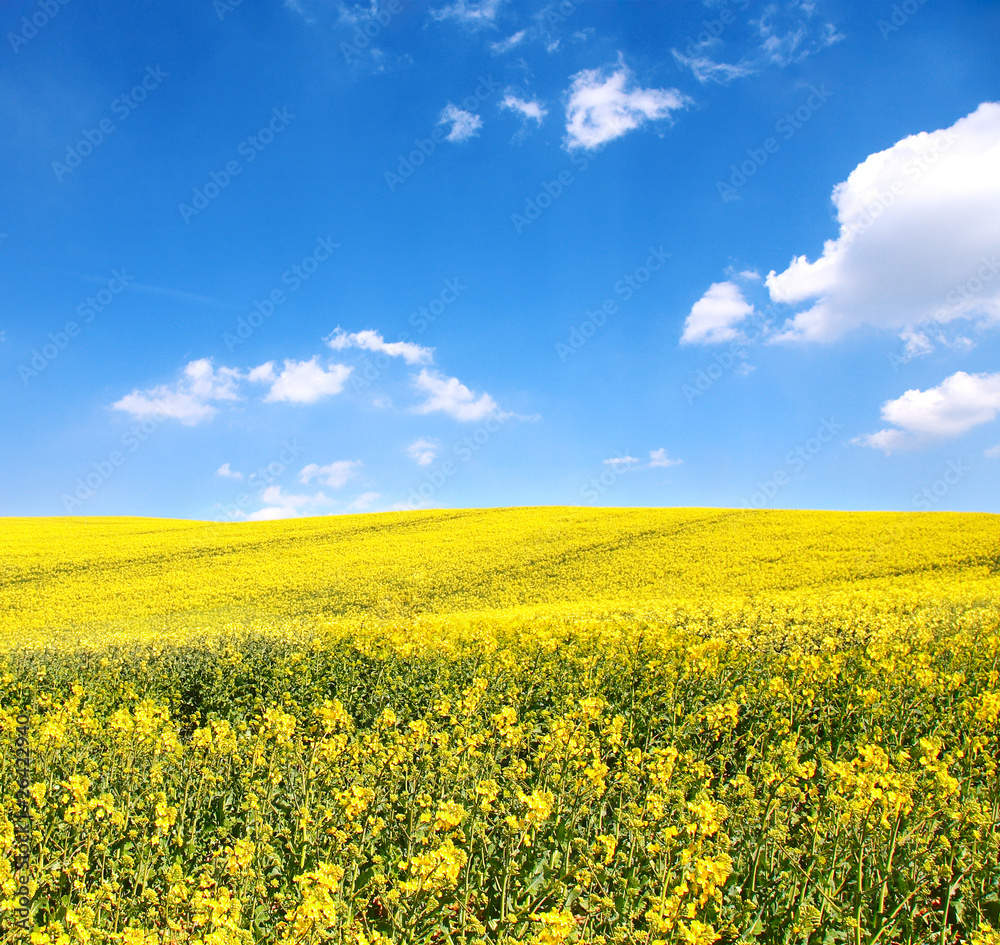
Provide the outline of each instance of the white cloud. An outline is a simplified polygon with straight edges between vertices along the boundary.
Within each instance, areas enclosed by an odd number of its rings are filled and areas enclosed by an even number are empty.
[[[437,125],[441,125],[451,123],[452,127],[446,136],[446,140],[458,143],[477,136],[483,124],[482,118],[474,113],[461,109],[449,102],[442,111]]]
[[[261,509],[246,516],[246,521],[262,521],[277,520],[298,517],[298,511],[292,507],[270,506]]]
[[[285,493],[279,485],[273,485],[264,490],[261,497],[263,502],[273,506],[279,506],[296,509],[304,508],[319,503],[329,502],[323,493],[318,493],[314,495],[296,494]]]
[[[830,22],[814,26],[808,22],[816,8],[816,4],[806,3],[781,5],[774,3],[766,7],[759,20],[755,21],[760,38],[760,54],[764,60],[780,68],[803,59],[845,38]],[[806,18],[793,25],[787,22],[788,17],[805,12]]]
[[[325,371],[317,362],[317,355],[307,361],[284,360],[284,367],[280,373],[275,372],[273,362],[268,362],[251,370],[247,376],[250,381],[270,384],[270,391],[264,400],[271,402],[313,403],[325,396],[334,395],[341,392],[353,368],[345,365],[335,364]]]
[[[526,36],[526,30],[520,30],[504,40],[490,44],[491,51],[495,54],[502,54],[507,52],[521,44]]]
[[[276,377],[274,370],[274,362],[268,362],[251,369],[247,374],[247,379],[252,382],[267,383],[273,383]]]
[[[665,448],[662,448],[650,451],[650,459],[649,468],[668,467],[679,465],[684,461],[678,459],[673,459],[668,457]]]
[[[765,281],[773,301],[794,305],[812,303],[787,322],[777,340],[833,340],[862,325],[900,330],[914,328],[929,321],[940,325],[958,319],[976,319],[983,323],[1000,322],[1000,142],[1000,103],[984,103],[974,112],[943,131],[914,134],[869,157],[832,191],[840,228],[839,236],[826,242],[821,256],[812,263],[804,256],[795,257],[781,274],[772,270]]]
[[[906,329],[900,333],[900,337],[904,342],[904,354],[907,360],[922,356],[930,353],[934,350],[934,346],[931,340],[925,332]]]
[[[831,22],[818,22],[814,18],[818,5],[810,2],[784,2],[767,4],[759,19],[749,21],[754,33],[746,52],[737,64],[715,60],[709,51],[723,45],[722,30],[732,30],[732,10],[728,24],[717,18],[719,28],[714,36],[702,31],[697,42],[690,42],[683,54],[675,49],[670,50],[679,67],[690,69],[697,80],[702,83],[713,82],[724,85],[734,80],[759,73],[769,66],[784,67],[794,62],[798,62],[845,38]]]
[[[407,447],[407,454],[420,466],[430,465],[436,457],[439,445],[436,441],[425,438],[419,438]]]
[[[636,87],[626,90],[632,85],[630,71],[619,61],[616,69],[608,74],[608,69],[584,70],[573,76],[566,108],[566,148],[571,149],[581,147],[592,149],[638,128],[648,120],[668,119],[672,112],[687,105],[690,101],[676,89],[644,89]]]
[[[662,468],[675,466],[681,464],[681,460],[668,458],[665,447],[649,451],[649,461],[647,465],[638,458],[630,455],[618,456],[603,460],[603,464],[611,466],[616,473],[647,468]]]
[[[261,501],[265,504],[263,508],[245,516],[247,521],[263,521],[298,517],[302,515],[323,514],[320,510],[335,505],[322,491],[312,494],[295,494],[287,493],[278,485],[272,485],[265,489],[261,495]]]
[[[469,0],[455,0],[450,4],[430,11],[431,17],[436,20],[454,19],[465,25],[476,27],[492,25],[501,4],[503,0],[480,0],[476,2]]]
[[[363,465],[361,461],[353,460],[342,460],[323,466],[313,463],[306,466],[301,470],[297,477],[300,482],[307,484],[315,477],[319,482],[332,488],[341,488],[352,478],[357,475]]]
[[[247,521],[259,521],[297,517],[303,514],[317,514],[318,510],[335,504],[322,492],[311,494],[288,494],[278,485],[273,485],[262,491],[261,500],[266,504],[263,508],[247,516]]]
[[[228,461],[218,468],[217,473],[219,476],[241,480],[243,479],[243,474],[240,472],[232,470]]]
[[[379,0],[372,0],[367,4],[357,3],[349,5],[342,2],[337,4],[338,12],[338,23],[345,25],[354,25],[374,19],[379,11]]]
[[[144,391],[134,390],[113,404],[113,408],[125,411],[137,418],[157,417],[178,419],[183,424],[192,425],[212,417],[217,411],[212,401],[232,401],[240,399],[235,386],[241,376],[238,370],[226,367],[214,368],[210,359],[199,359],[188,363],[183,370],[181,378],[172,385],[161,385]]]
[[[414,408],[415,412],[425,414],[437,411],[441,411],[460,421],[473,421],[482,419],[498,411],[498,405],[488,393],[484,393],[477,397],[469,388],[459,382],[457,378],[444,376],[438,373],[422,369],[419,375],[413,377],[414,387],[428,395],[426,401]]]
[[[730,281],[712,284],[702,297],[693,306],[685,321],[681,344],[700,343],[707,344],[731,341],[741,336],[736,326],[754,311],[753,306],[746,301],[739,286]]]
[[[745,62],[731,64],[722,62],[716,62],[706,55],[685,56],[674,48],[672,55],[679,66],[683,68],[689,68],[697,80],[703,84],[710,81],[720,84],[727,84],[735,79],[754,74],[758,69],[752,64]]]
[[[927,441],[959,436],[976,426],[992,421],[1000,410],[1000,372],[968,375],[960,370],[936,386],[926,390],[912,389],[895,399],[885,402],[881,409],[881,418],[895,426],[857,438],[853,442],[883,450],[887,453],[901,449],[918,446]]]
[[[285,0],[284,5],[286,8],[302,16],[305,21],[310,24],[315,22],[315,19],[307,13],[303,6],[301,0]]]
[[[995,446],[988,448],[984,451],[984,457],[993,459],[1000,458],[1000,444],[995,445]]]
[[[506,109],[517,112],[526,119],[531,119],[540,124],[548,112],[537,100],[526,101],[508,93],[500,103],[500,107]]]
[[[380,333],[371,329],[353,333],[346,333],[338,326],[333,334],[326,341],[330,348],[337,350],[353,347],[385,354],[391,357],[402,357],[407,364],[425,364],[433,361],[433,349],[422,346],[412,342],[386,342]]]
[[[354,499],[347,507],[347,511],[359,512],[368,510],[372,503],[381,497],[380,493],[369,491],[361,494]]]

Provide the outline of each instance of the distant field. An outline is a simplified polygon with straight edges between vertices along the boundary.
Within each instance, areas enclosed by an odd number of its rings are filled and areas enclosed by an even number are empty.
[[[377,514],[233,524],[147,519],[69,518],[0,520],[0,611],[6,644],[78,637],[89,642],[117,633],[175,633],[182,627],[201,634],[235,626],[347,625],[425,615],[484,614],[515,609],[522,613],[607,612],[768,599],[819,601],[834,599],[997,600],[1000,589],[1000,517],[982,514],[784,512],[778,511],[533,508]]]
[[[812,945],[1000,945],[1000,517],[988,515],[541,508],[400,513],[230,525],[143,519],[0,519],[0,945],[476,945],[705,945],[755,942]]]

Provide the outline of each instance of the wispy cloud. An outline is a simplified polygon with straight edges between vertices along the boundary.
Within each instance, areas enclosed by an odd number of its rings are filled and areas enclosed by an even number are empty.
[[[449,102],[442,111],[437,125],[444,125],[451,124],[451,128],[446,136],[446,140],[457,143],[464,141],[477,136],[483,124],[482,118],[474,113],[461,109]]]
[[[645,463],[637,457],[629,455],[612,457],[602,461],[603,464],[611,466],[617,473],[648,468],[665,468],[682,464],[682,460],[669,458],[664,447],[649,451],[649,461]]]
[[[343,350],[352,347],[384,354],[390,357],[401,357],[408,364],[426,364],[433,361],[433,349],[411,342],[386,342],[380,333],[371,329],[347,334],[339,325],[326,341],[332,350]]]
[[[733,80],[754,74],[760,70],[760,66],[750,62],[730,63],[713,61],[708,55],[686,56],[674,48],[672,55],[679,66],[690,69],[697,80],[702,83],[712,81],[721,84],[727,84]]]
[[[297,477],[300,482],[307,484],[315,479],[320,483],[335,489],[341,488],[351,479],[358,475],[363,465],[360,460],[340,460],[323,466],[313,463],[306,466],[301,470]]]
[[[520,45],[525,39],[527,35],[527,30],[520,30],[504,40],[492,43],[489,47],[494,54],[503,54]]]
[[[438,21],[452,19],[466,26],[476,28],[493,25],[503,0],[480,0],[476,2],[472,0],[454,0],[454,2],[430,10],[431,17]]]
[[[500,108],[516,112],[524,118],[529,119],[541,124],[548,112],[538,100],[525,100],[508,93],[500,103]]]
[[[736,62],[727,62],[715,57],[715,51],[726,44],[717,32],[689,45],[683,52],[672,48],[672,54],[679,67],[688,68],[699,82],[725,84],[744,77],[757,74],[769,67],[782,68],[806,58],[845,38],[831,22],[818,19],[819,6],[810,0],[797,2],[768,3],[758,18],[746,22],[751,32],[750,49]],[[718,25],[731,31],[739,30],[734,21],[723,23],[720,18]]]
[[[381,494],[373,491],[367,491],[358,496],[347,505],[346,511],[351,512],[361,512],[369,510],[372,504],[381,497]]]
[[[156,294],[186,302],[216,306],[229,309],[236,309],[235,305],[212,297],[177,289],[141,283],[131,282],[129,288],[144,292]],[[106,281],[105,279],[99,281]]]

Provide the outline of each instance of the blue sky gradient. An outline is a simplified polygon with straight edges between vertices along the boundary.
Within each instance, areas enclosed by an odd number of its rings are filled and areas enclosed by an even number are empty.
[[[2,515],[135,515],[231,520],[429,507],[580,505],[999,511],[1000,414],[1000,8],[994,3],[517,2],[502,0],[346,4],[321,0],[200,0],[178,6],[40,0],[2,5],[0,195],[0,399],[3,405]]]

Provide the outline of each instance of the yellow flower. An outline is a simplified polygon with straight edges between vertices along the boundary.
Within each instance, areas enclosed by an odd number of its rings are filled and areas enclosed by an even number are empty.
[[[405,866],[405,870],[411,878],[399,884],[400,890],[406,894],[421,892],[429,893],[455,886],[460,872],[467,860],[465,852],[455,846],[451,839],[446,839],[442,844],[426,853],[412,856]]]
[[[689,945],[711,945],[718,940],[720,936],[711,925],[695,920],[686,926],[683,922],[678,924],[683,941]]]
[[[530,940],[534,945],[561,945],[569,940],[576,930],[576,924],[572,913],[560,910],[551,910],[539,914],[533,917],[533,921],[537,922],[541,927]]]
[[[449,830],[459,826],[466,815],[465,809],[461,806],[453,802],[445,802],[439,806],[435,819],[434,826],[434,830]]]

